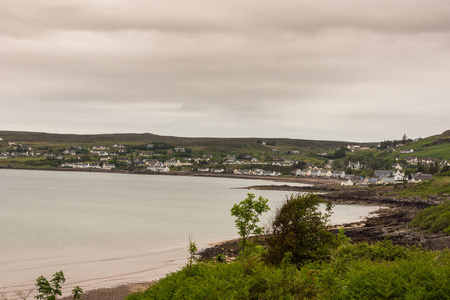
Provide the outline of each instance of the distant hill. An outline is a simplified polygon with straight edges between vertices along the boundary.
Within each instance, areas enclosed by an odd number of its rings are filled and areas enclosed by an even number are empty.
[[[28,144],[50,144],[54,145],[81,144],[87,145],[120,143],[125,144],[142,144],[154,142],[164,142],[183,147],[197,147],[207,149],[213,151],[232,151],[236,150],[253,151],[260,149],[267,149],[267,146],[257,143],[258,140],[263,141],[275,141],[275,148],[280,148],[284,149],[293,148],[313,148],[311,149],[335,148],[346,146],[349,142],[339,141],[329,141],[277,138],[195,138],[185,137],[163,136],[147,133],[140,134],[132,133],[80,135],[81,134],[59,134],[36,132],[0,131],[0,137],[5,140]]]

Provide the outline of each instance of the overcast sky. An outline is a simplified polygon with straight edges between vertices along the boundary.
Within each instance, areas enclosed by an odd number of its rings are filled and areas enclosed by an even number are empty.
[[[277,1],[257,0],[209,0],[201,1],[179,0],[75,0],[1,0],[0,5],[0,130],[42,131],[56,133],[122,133],[127,132],[199,137],[276,137],[357,141],[377,141],[387,139],[400,139],[405,132],[408,137],[423,137],[440,133],[450,128],[450,1],[418,0]]]

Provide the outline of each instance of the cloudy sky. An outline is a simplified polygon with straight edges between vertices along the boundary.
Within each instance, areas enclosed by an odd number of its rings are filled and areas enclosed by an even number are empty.
[[[405,132],[409,137],[423,137],[440,133],[450,128],[450,1],[420,0],[275,1],[259,0],[46,0],[1,0],[0,8],[0,130],[43,131],[57,133],[85,133],[148,132],[162,135],[224,137],[276,137],[360,141],[377,141],[387,139],[400,139]]]

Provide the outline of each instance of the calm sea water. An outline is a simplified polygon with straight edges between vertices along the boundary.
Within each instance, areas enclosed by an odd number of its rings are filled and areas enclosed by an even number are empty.
[[[66,276],[66,292],[76,284],[85,289],[110,286],[127,282],[149,281],[164,276],[167,272],[176,270],[186,262],[189,236],[201,247],[206,247],[208,243],[237,237],[234,220],[230,215],[232,205],[244,199],[249,191],[237,188],[252,185],[272,184],[267,181],[220,178],[143,175],[13,170],[0,170],[0,290],[11,295],[12,291],[32,288],[37,277],[43,275],[49,278],[56,271],[63,270]],[[353,205],[335,206],[332,223],[356,222],[377,207]],[[287,192],[273,191],[250,191],[270,199],[269,203],[273,210],[284,200]],[[263,217],[263,222],[267,223],[270,213]]]

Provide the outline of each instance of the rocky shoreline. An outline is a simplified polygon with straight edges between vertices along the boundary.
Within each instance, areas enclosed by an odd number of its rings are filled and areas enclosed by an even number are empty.
[[[445,199],[437,198],[432,199],[412,198],[400,198],[385,196],[383,195],[390,191],[390,187],[386,188],[373,189],[365,188],[356,188],[352,189],[333,186],[325,187],[294,187],[286,185],[277,186],[274,185],[270,186],[256,186],[248,187],[248,189],[264,189],[281,190],[293,192],[322,192],[321,197],[326,201],[330,201],[335,204],[346,204],[375,205],[385,207],[375,212],[375,216],[367,218],[360,222],[345,224],[334,226],[329,229],[331,233],[338,233],[339,228],[344,228],[346,236],[350,238],[353,242],[366,242],[370,243],[383,240],[387,238],[391,239],[394,244],[405,246],[411,246],[421,244],[422,246],[431,250],[441,250],[450,246],[450,236],[443,233],[429,234],[428,232],[409,227],[409,223],[419,211],[428,207],[442,203]],[[232,260],[239,254],[239,239],[221,242],[201,251],[199,255],[201,260],[206,260],[215,259],[217,255],[222,254],[226,256],[228,260]],[[264,243],[263,240],[259,242]]]
[[[418,198],[398,198],[390,195],[392,187],[371,188],[363,187],[343,187],[336,185],[335,181],[317,179],[320,184],[315,181],[305,182],[304,178],[292,177],[270,178],[266,177],[244,176],[229,174],[196,174],[178,173],[163,175],[188,176],[200,176],[251,179],[314,184],[316,186],[292,186],[285,184],[276,185],[250,186],[245,188],[251,190],[277,190],[289,192],[318,192],[325,201],[331,201],[335,204],[353,204],[382,206],[383,208],[375,212],[375,215],[360,222],[339,225],[329,228],[330,232],[337,233],[340,228],[344,228],[346,236],[354,242],[366,242],[370,243],[389,238],[396,244],[404,246],[411,246],[419,244],[426,248],[433,250],[448,248],[450,244],[450,236],[443,233],[437,234],[429,234],[423,231],[409,227],[409,223],[419,211],[430,206],[442,203],[445,199],[433,197],[426,199]],[[148,288],[154,282],[144,282],[144,283],[120,285],[115,287],[90,290],[83,295],[84,300],[121,300],[131,293]],[[220,254],[226,255],[228,261],[235,259],[239,252],[239,238],[214,244],[199,253],[199,260],[209,260],[214,259]],[[264,244],[264,239],[260,239],[259,243]],[[70,296],[62,299],[69,300]]]
[[[431,199],[425,200],[418,198],[401,199],[382,195],[387,190],[352,189],[328,186],[316,187],[294,187],[286,185],[279,186],[263,186],[264,189],[274,189],[294,192],[305,191],[321,192],[323,200],[329,200],[336,204],[357,204],[382,206],[385,207],[375,212],[375,215],[360,222],[339,225],[329,228],[330,232],[337,233],[340,228],[344,228],[346,236],[354,242],[366,242],[370,243],[383,240],[387,238],[391,239],[394,244],[405,246],[411,246],[420,244],[424,247],[433,250],[438,250],[450,247],[450,236],[443,233],[433,234],[409,227],[409,223],[419,211],[427,207],[441,203],[443,199]],[[121,285],[116,287],[90,290],[83,295],[84,300],[121,300],[131,293],[148,288],[153,282]],[[213,244],[199,253],[199,260],[213,260],[221,253],[226,256],[228,261],[234,260],[239,252],[239,239],[234,239]],[[261,238],[258,243],[263,244],[265,239]],[[70,296],[62,299],[69,300]]]
[[[450,236],[443,233],[433,234],[409,227],[409,223],[420,209],[408,207],[400,207],[392,208],[382,208],[376,212],[376,216],[370,217],[360,222],[344,224],[331,227],[329,231],[333,233],[337,234],[340,228],[344,228],[346,236],[350,238],[353,242],[366,242],[371,243],[389,238],[395,244],[405,246],[411,246],[421,244],[422,246],[431,250],[441,250],[450,246]],[[209,260],[214,259],[220,254],[225,255],[228,261],[235,259],[239,252],[239,238],[232,240],[218,243],[209,248],[204,249],[199,254],[200,260]],[[259,243],[264,244],[263,237]]]

